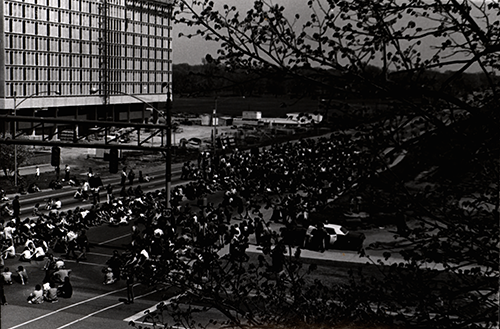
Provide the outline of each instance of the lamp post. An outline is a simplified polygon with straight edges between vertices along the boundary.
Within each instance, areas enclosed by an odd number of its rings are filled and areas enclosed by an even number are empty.
[[[14,106],[13,113],[15,117],[17,114],[17,110],[20,105],[29,99],[42,94],[49,94],[52,92],[48,91],[44,91],[35,93],[28,96],[23,99],[18,103],[17,102],[17,93],[18,92],[14,91]],[[18,182],[18,172],[17,151],[17,146],[15,143],[14,148],[14,170],[15,170],[14,174],[15,180],[14,184],[17,188]],[[16,129],[17,123],[18,122],[14,121],[13,134],[14,139],[17,133]],[[62,94],[58,91],[54,91],[55,94],[59,95]]]
[[[170,88],[167,92],[167,98],[166,113],[165,117],[159,110],[149,103],[134,95],[124,92],[116,90],[111,90],[110,92],[124,95],[129,96],[145,104],[162,116],[164,116],[166,120],[166,168],[166,172],[165,187],[167,196],[166,197],[166,204],[167,208],[170,208],[170,200],[171,178],[171,120],[171,105]],[[102,89],[95,88],[91,88],[90,93],[94,94],[100,91]],[[165,87],[167,84],[163,83],[161,87]]]
[[[213,127],[212,140],[213,154],[212,159],[215,159],[216,155],[216,142],[217,128],[217,124],[218,122],[216,117],[217,113],[218,100],[218,96],[215,97],[215,102],[212,117],[212,123]]]
[[[166,170],[166,209],[170,212],[171,205],[170,201],[171,201],[171,163],[172,158],[171,149],[172,145],[171,134],[172,129],[171,118],[172,105],[171,92],[171,59],[170,55],[171,51],[171,30],[172,10],[176,0],[163,0],[167,5],[167,40],[168,44],[167,59],[167,82],[162,84],[162,88],[167,87],[166,110],[165,109],[166,115]]]

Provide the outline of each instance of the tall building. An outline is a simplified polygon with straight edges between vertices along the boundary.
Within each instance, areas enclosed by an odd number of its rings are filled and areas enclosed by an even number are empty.
[[[0,26],[0,112],[26,116],[53,117],[84,120],[141,121],[151,115],[148,107],[159,109],[165,106],[167,88],[171,88],[171,34],[170,13],[172,1],[166,0],[2,0],[0,4],[3,25]],[[32,123],[18,123],[18,130],[33,128]],[[90,128],[81,125],[80,130]]]

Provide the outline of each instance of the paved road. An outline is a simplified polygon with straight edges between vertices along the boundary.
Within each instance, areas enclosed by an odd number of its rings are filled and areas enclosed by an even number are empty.
[[[62,299],[57,303],[51,304],[31,305],[26,302],[26,297],[33,289],[35,284],[41,282],[44,275],[42,262],[22,263],[16,259],[6,260],[6,265],[12,270],[23,264],[28,270],[31,280],[25,287],[18,283],[5,287],[5,293],[9,304],[1,309],[1,328],[45,328],[49,329],[60,328],[130,328],[127,323],[131,320],[141,320],[145,311],[154,307],[158,302],[172,297],[173,293],[158,291],[153,288],[139,285],[134,288],[137,298],[135,304],[127,305],[119,300],[126,297],[125,284],[121,281],[109,286],[102,285],[103,275],[101,271],[114,249],[120,249],[130,241],[130,227],[126,226],[115,227],[102,226],[89,229],[88,235],[93,246],[85,262],[77,263],[71,260],[67,260],[67,266],[73,270],[72,281],[74,288],[74,296],[70,299]],[[361,258],[357,253],[348,251],[329,250],[323,253],[303,249],[301,257],[320,259],[333,262],[366,263],[383,259],[382,250],[366,250],[371,259]],[[84,205],[71,198],[75,188],[67,187],[57,191],[44,191],[39,194],[22,196],[21,201],[23,214],[29,216],[33,203],[59,194],[63,199],[63,206],[72,209],[77,205]],[[375,241],[394,241],[393,234],[386,228],[363,231],[367,237],[365,246]],[[159,168],[157,178],[148,188],[156,189],[164,187],[163,176],[165,168]],[[185,183],[179,180],[180,165],[172,165],[173,173],[172,185]],[[104,184],[110,183],[117,184],[119,180],[119,174],[114,177],[104,178]],[[247,252],[256,253],[262,252],[257,246],[251,244]],[[389,262],[401,262],[402,258],[394,257]],[[271,227],[277,231],[281,225],[273,223]],[[208,317],[219,318],[218,314],[212,313]],[[270,218],[270,208],[263,218]],[[214,196],[214,202],[222,197]],[[432,263],[429,267],[438,268]]]

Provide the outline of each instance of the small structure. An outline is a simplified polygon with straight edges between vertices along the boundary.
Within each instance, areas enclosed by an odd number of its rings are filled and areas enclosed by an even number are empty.
[[[200,116],[201,120],[201,125],[204,126],[211,126],[215,125],[215,126],[219,125],[219,118],[215,117],[214,118],[212,114],[203,114]]]
[[[242,119],[245,120],[259,120],[262,118],[262,114],[261,111],[243,111],[242,114]]]

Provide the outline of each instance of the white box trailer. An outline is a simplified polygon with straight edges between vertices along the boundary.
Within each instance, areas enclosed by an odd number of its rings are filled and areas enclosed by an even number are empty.
[[[261,111],[243,111],[242,114],[242,119],[245,120],[259,120],[262,118],[262,114]]]

